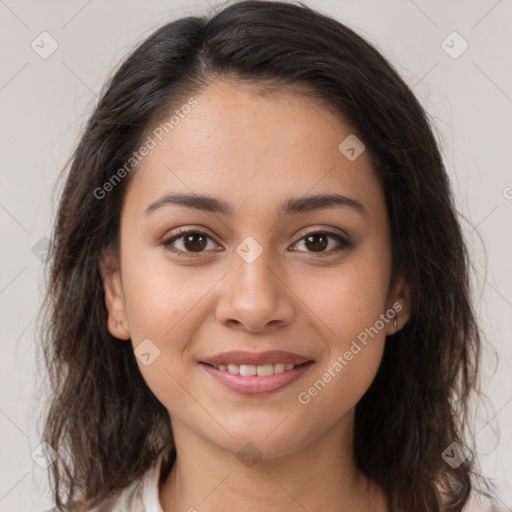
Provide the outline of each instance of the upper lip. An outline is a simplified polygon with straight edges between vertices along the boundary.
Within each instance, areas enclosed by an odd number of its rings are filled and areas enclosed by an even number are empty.
[[[218,354],[200,361],[213,366],[230,364],[243,365],[253,365],[257,366],[261,365],[277,363],[291,363],[295,365],[300,365],[309,362],[310,360],[298,354],[290,352],[276,350],[261,352],[255,352],[236,350]]]

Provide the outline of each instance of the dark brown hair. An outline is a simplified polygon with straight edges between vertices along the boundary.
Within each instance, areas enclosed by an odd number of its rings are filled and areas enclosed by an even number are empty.
[[[135,168],[100,200],[94,194],[128,161],[151,127],[187,98],[197,94],[219,77],[250,84],[268,92],[291,85],[336,110],[365,143],[384,191],[391,229],[394,272],[404,273],[411,290],[411,318],[402,330],[386,340],[382,363],[370,388],[356,406],[354,449],[357,467],[385,490],[392,511],[461,511],[478,477],[473,455],[455,469],[445,462],[441,453],[454,441],[465,447],[469,399],[477,387],[480,335],[470,300],[467,253],[440,153],[427,116],[410,89],[381,54],[347,26],[304,5],[262,1],[244,1],[229,5],[210,17],[184,17],[159,28],[128,57],[107,84],[74,153],[60,201],[51,244],[47,297],[44,307],[43,344],[52,397],[45,405],[44,439],[61,455],[51,467],[52,486],[57,507],[79,501],[92,508],[142,475],[164,447],[174,446],[168,413],[147,386],[137,366],[131,343],[120,343],[107,331],[107,315],[99,261],[106,248],[117,248],[123,194]],[[163,472],[166,477],[176,456],[174,447]]]

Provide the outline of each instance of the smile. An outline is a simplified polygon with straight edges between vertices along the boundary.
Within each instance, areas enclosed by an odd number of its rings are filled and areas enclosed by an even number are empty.
[[[236,393],[246,395],[256,395],[272,393],[282,389],[296,381],[314,364],[312,360],[295,366],[293,363],[280,363],[260,365],[238,365],[234,364],[213,366],[205,363],[200,363],[204,370],[218,383]]]

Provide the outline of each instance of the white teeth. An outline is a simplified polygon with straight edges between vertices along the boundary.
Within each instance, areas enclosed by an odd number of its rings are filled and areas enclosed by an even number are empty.
[[[275,374],[278,374],[294,369],[295,365],[291,363],[273,363],[275,364],[253,365],[239,365],[233,364],[223,365],[221,364],[214,367],[221,371],[226,371],[234,375],[251,376],[267,376]]]
[[[240,375],[245,376],[253,376],[257,374],[257,367],[253,365],[240,365],[239,367],[239,371]]]
[[[276,374],[281,373],[285,371],[285,363],[277,363],[275,364],[274,365],[274,373]]]
[[[257,366],[257,375],[260,376],[273,375],[274,373],[274,368],[273,364],[267,364],[265,365]]]
[[[227,366],[227,370],[229,373],[236,374],[240,374],[240,367],[239,365],[229,364]]]

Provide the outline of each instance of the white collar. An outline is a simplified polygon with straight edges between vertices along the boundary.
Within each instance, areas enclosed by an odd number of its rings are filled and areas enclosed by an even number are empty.
[[[144,512],[163,512],[159,499],[159,482],[162,462],[167,451],[163,450],[158,457],[156,461],[148,470],[143,477],[142,490],[142,500]]]

